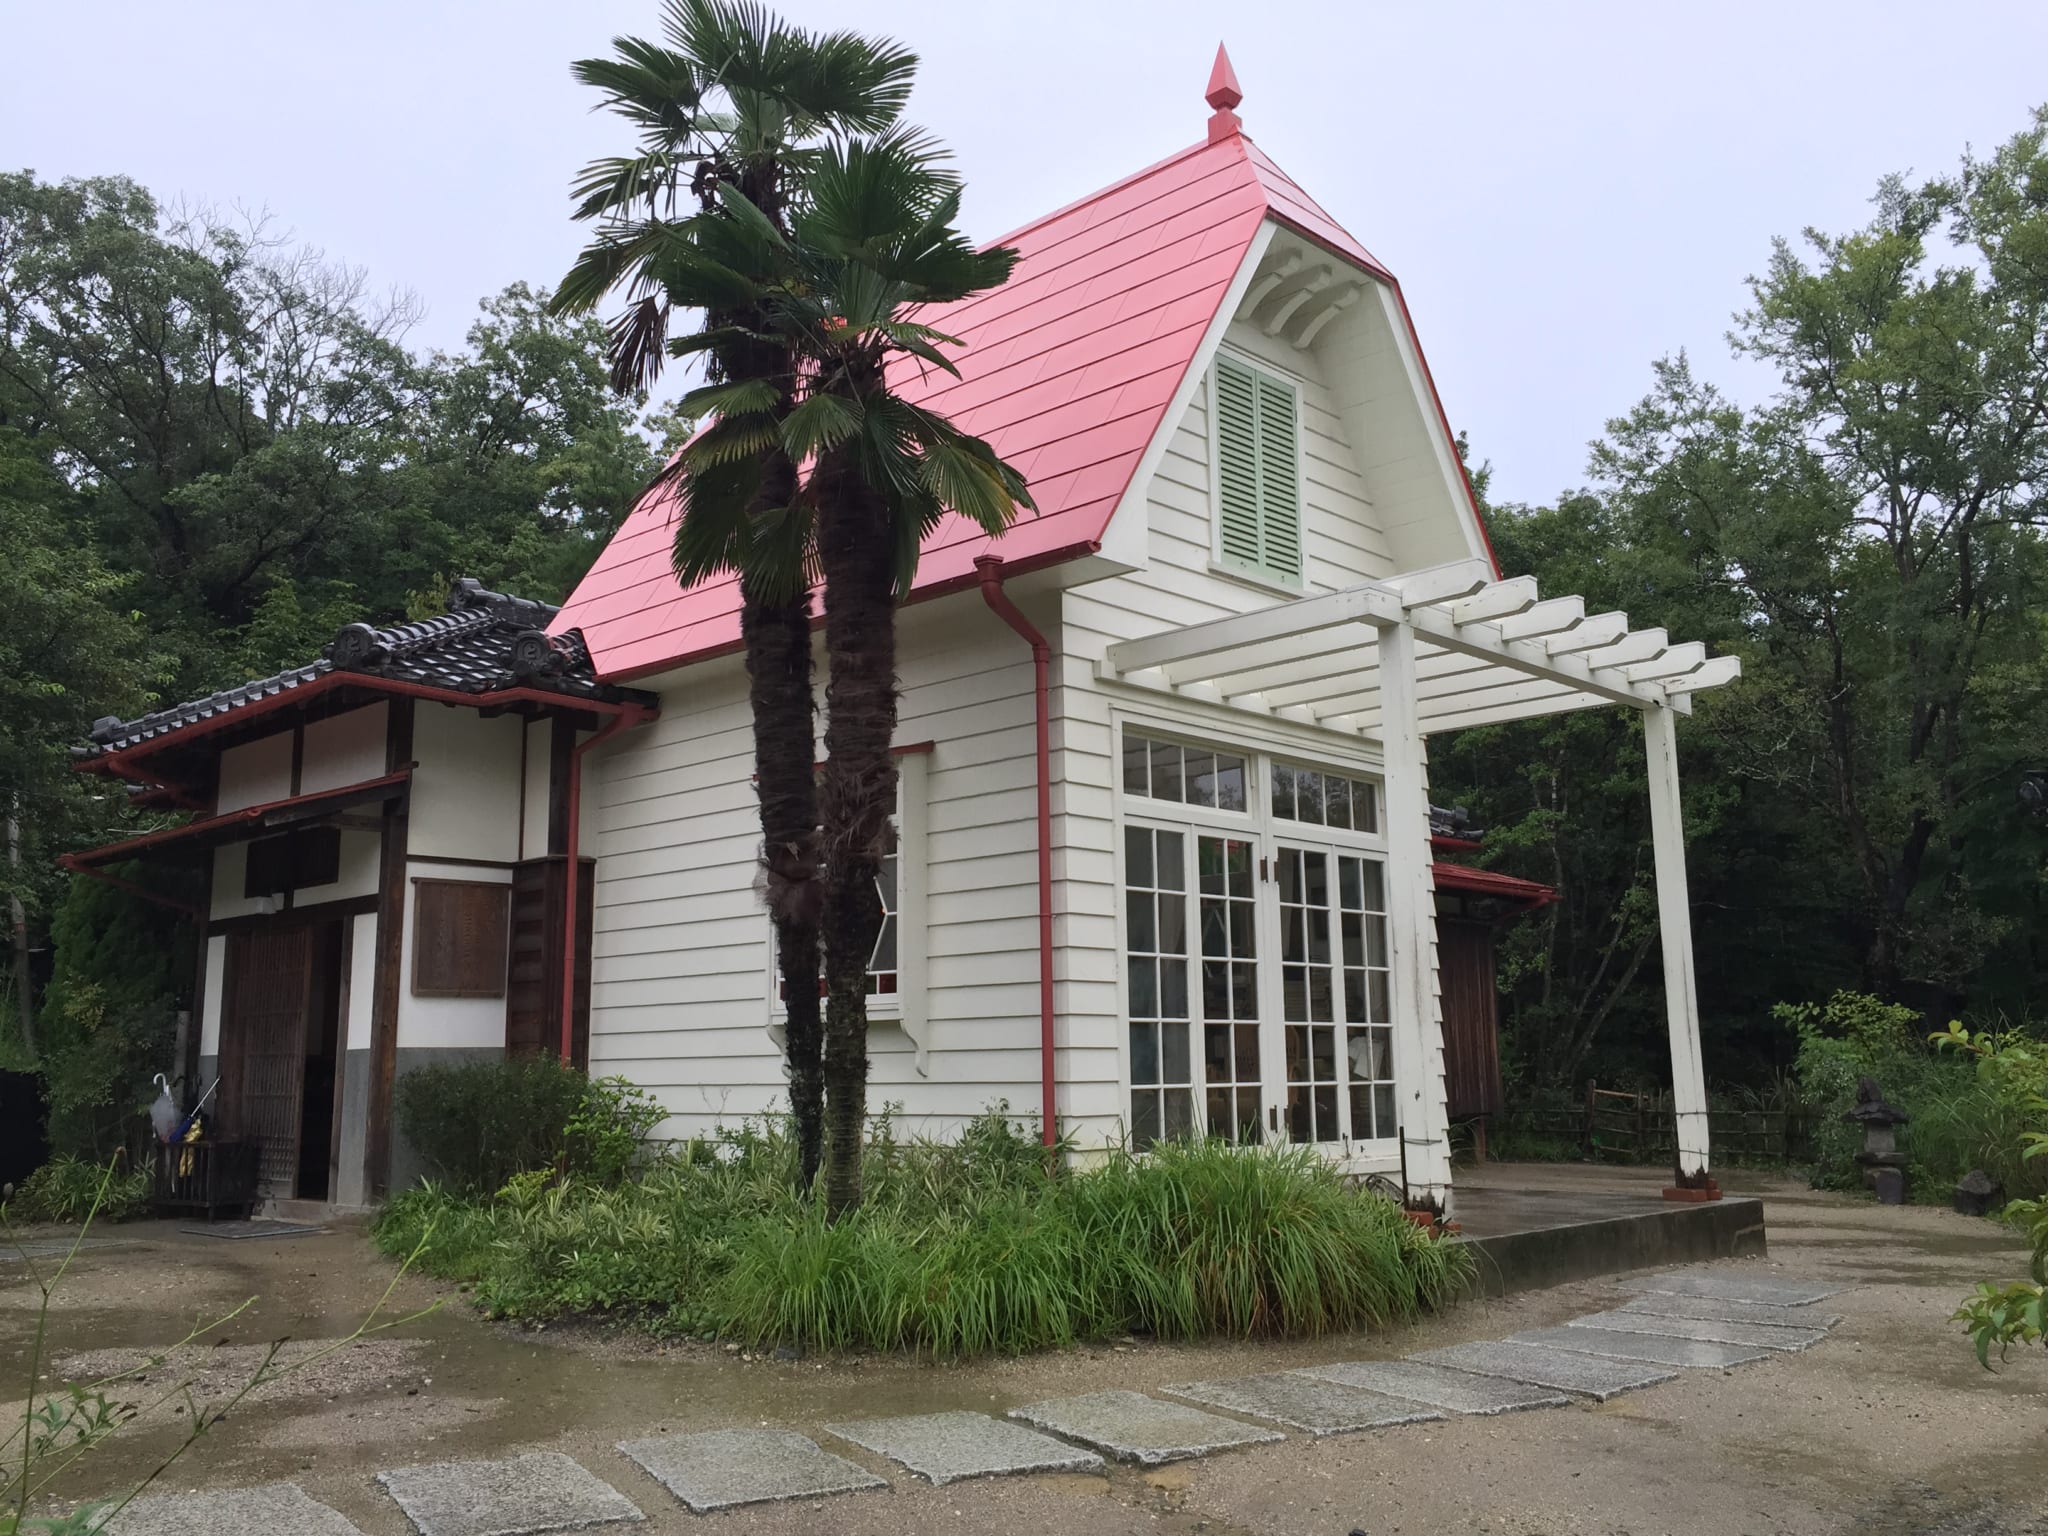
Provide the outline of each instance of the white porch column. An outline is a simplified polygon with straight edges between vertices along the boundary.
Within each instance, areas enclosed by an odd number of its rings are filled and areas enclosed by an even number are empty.
[[[1434,897],[1424,742],[1419,723],[1415,633],[1403,620],[1378,628],[1381,729],[1383,744],[1395,1078],[1410,1201],[1450,1212],[1451,1176],[1447,1113],[1441,1071],[1441,1025],[1436,994]]]
[[[1709,1124],[1701,1051],[1675,733],[1676,716],[1665,706],[1652,706],[1643,711],[1655,878],[1665,981],[1678,1152],[1677,1169],[1681,1186],[1705,1184],[1709,1167]]]

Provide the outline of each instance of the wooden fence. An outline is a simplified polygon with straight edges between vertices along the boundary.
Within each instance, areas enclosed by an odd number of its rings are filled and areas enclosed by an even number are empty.
[[[1676,1157],[1675,1122],[1669,1093],[1643,1094],[1601,1088],[1590,1081],[1581,1101],[1574,1105],[1510,1106],[1490,1121],[1488,1140],[1511,1155],[1514,1143],[1533,1140],[1574,1149],[1584,1159],[1640,1164],[1664,1164]],[[1709,1135],[1713,1158],[1725,1162],[1794,1163],[1812,1159],[1816,1112],[1709,1106]]]

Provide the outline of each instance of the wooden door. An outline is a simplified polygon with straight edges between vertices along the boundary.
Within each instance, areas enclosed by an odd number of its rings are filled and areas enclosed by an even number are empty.
[[[292,1198],[296,1190],[314,950],[312,930],[303,926],[231,934],[227,944],[228,988],[221,1040],[222,1092],[232,1118],[233,1133],[260,1144],[260,1174],[272,1199]]]
[[[1440,917],[1437,922],[1439,974],[1442,1004],[1447,1106],[1451,1118],[1496,1114],[1502,1108],[1498,1050],[1498,1004],[1493,929],[1486,923]]]

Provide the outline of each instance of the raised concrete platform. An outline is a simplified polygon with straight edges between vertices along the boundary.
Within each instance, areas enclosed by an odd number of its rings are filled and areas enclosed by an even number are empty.
[[[1457,1172],[1455,1211],[1464,1243],[1476,1261],[1478,1289],[1484,1294],[1498,1295],[1642,1269],[1767,1253],[1763,1201],[1733,1194],[1712,1202],[1678,1203],[1662,1199],[1663,1174],[1656,1170],[1575,1165],[1490,1164]]]

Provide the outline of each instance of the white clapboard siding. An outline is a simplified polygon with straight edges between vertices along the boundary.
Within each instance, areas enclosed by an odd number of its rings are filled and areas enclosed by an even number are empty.
[[[758,831],[745,677],[736,659],[688,667],[663,682],[661,719],[624,737],[588,770],[600,777],[591,1055],[595,1071],[624,1073],[656,1094],[670,1113],[665,1136],[699,1135],[786,1107],[786,1081],[771,1025],[770,934],[754,885]],[[1024,1115],[1037,1109],[1039,1089],[1034,721],[1029,650],[971,593],[905,611],[899,625],[900,743],[932,743],[925,770],[926,927],[922,1073],[911,1036],[897,1022],[877,1017],[871,1026],[871,1110],[891,1106],[902,1133],[947,1134],[996,1101]],[[1089,1068],[1107,1075],[1112,1100],[1120,1061],[1112,1053]]]

